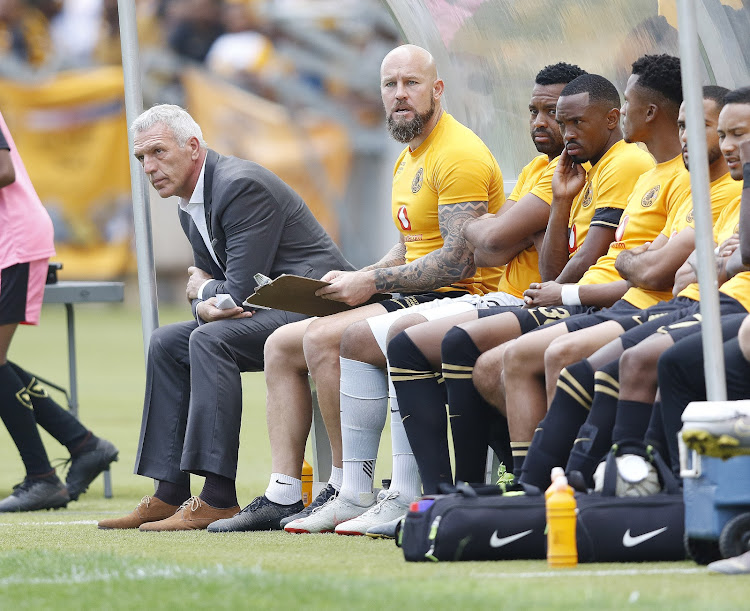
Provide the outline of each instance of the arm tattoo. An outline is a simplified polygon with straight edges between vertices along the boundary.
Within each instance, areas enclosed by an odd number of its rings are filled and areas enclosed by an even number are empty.
[[[399,242],[392,247],[386,255],[377,262],[361,269],[360,271],[368,271],[376,269],[399,266],[405,264],[406,246],[404,242]]]
[[[438,219],[444,243],[442,247],[408,264],[375,270],[375,286],[378,291],[415,292],[425,292],[449,285],[454,282],[470,277],[476,272],[474,258],[462,234],[462,227],[467,220],[479,217],[487,212],[488,205],[486,201],[474,201],[438,206]]]

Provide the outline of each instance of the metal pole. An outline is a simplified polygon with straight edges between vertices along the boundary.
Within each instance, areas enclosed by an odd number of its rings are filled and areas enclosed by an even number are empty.
[[[704,370],[708,400],[726,401],[726,391],[720,314],[712,228],[713,224],[710,204],[708,167],[702,94],[701,61],[698,42],[696,12],[694,0],[678,0],[678,16],[682,82],[687,122],[691,187],[695,220],[695,237],[697,256],[704,359]]]
[[[158,317],[156,282],[151,221],[149,203],[148,187],[142,168],[133,155],[133,138],[128,128],[128,139],[135,234],[140,305],[141,309],[144,352],[146,359],[151,334],[159,326]],[[118,6],[125,91],[126,115],[128,126],[140,115],[143,109],[136,14],[134,0],[118,0]]]

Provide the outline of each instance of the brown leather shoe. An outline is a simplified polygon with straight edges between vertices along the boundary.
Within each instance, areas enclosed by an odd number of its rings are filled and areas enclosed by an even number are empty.
[[[236,506],[225,509],[216,508],[206,503],[197,496],[193,496],[184,503],[173,516],[160,521],[145,523],[140,526],[138,530],[151,532],[162,531],[174,531],[206,529],[209,524],[217,520],[232,517],[240,511],[240,507]]]
[[[175,514],[179,507],[174,505],[168,504],[155,497],[148,496],[144,496],[141,501],[131,513],[123,517],[101,520],[98,524],[98,528],[103,529],[135,529],[145,523],[159,521]]]

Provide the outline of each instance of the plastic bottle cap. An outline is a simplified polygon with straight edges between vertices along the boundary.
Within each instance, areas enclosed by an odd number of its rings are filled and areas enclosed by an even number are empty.
[[[565,475],[564,470],[563,468],[558,466],[559,467],[554,467],[552,468],[550,478],[551,482],[554,482],[558,477],[563,476]]]

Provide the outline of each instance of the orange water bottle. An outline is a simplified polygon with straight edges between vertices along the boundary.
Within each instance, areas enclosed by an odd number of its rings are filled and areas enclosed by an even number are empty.
[[[312,493],[313,477],[313,468],[307,461],[303,459],[302,472],[301,471],[302,493],[302,501],[305,507],[311,503],[313,499]]]
[[[557,477],[550,488],[550,493],[546,500],[547,536],[547,558],[549,566],[557,568],[574,567],[578,562],[576,538],[576,502],[573,489],[568,485],[566,476],[562,475]]]

